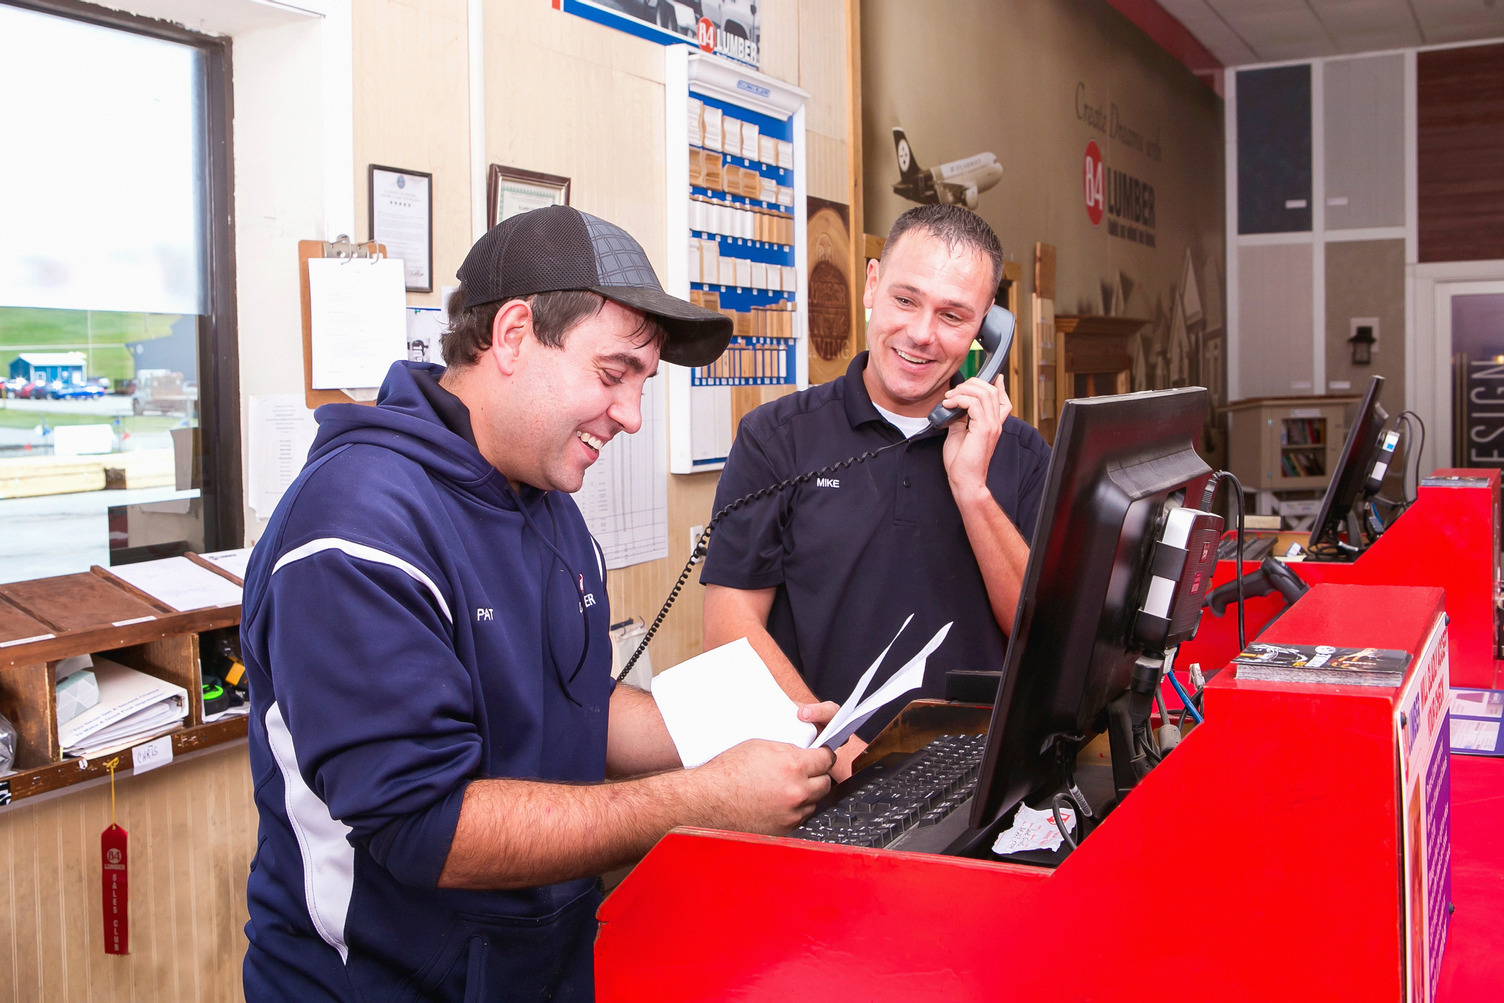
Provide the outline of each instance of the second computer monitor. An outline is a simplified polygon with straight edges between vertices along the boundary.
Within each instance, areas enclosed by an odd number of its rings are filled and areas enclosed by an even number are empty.
[[[1357,507],[1366,501],[1365,486],[1380,450],[1380,441],[1388,416],[1380,401],[1385,378],[1374,374],[1357,409],[1309,536],[1309,548],[1317,554],[1350,558],[1363,548],[1359,522],[1349,518]],[[1349,537],[1359,537],[1342,539],[1344,529]]]
[[[1200,387],[1070,401],[1062,407],[1053,454],[992,719],[971,820],[972,828],[984,829],[1021,800],[1060,788],[1088,731],[1100,731],[1107,703],[1128,689],[1134,666],[1143,651],[1133,639],[1135,619],[1150,581],[1150,557],[1156,532],[1169,508],[1187,503],[1195,506],[1211,470],[1194,451],[1208,414],[1209,394]]]

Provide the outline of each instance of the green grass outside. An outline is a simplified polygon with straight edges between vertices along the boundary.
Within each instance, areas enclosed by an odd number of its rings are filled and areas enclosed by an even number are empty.
[[[0,307],[0,376],[8,376],[10,360],[22,352],[49,352],[82,351],[87,355],[86,378],[107,377],[113,381],[132,378],[136,370],[131,354],[125,343],[159,338],[172,334],[172,325],[182,317],[173,315],[16,307]]]
[[[44,422],[49,426],[93,424],[112,424],[115,418],[111,416],[53,412],[8,410],[0,406],[0,427],[32,429]],[[120,418],[123,428],[132,434],[157,433],[181,426],[182,416],[147,415],[143,416],[125,415]]]

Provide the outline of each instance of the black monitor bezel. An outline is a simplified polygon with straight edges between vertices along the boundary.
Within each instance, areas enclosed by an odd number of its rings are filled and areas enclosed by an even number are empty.
[[[1350,424],[1341,452],[1309,534],[1307,550],[1315,550],[1328,541],[1336,547],[1348,515],[1363,499],[1366,481],[1378,454],[1380,437],[1389,418],[1379,399],[1385,382],[1383,375],[1373,374]],[[1362,549],[1362,540],[1348,542],[1354,549]]]
[[[1100,666],[1095,657],[1103,645],[1103,629],[1110,629],[1112,650],[1131,650],[1133,591],[1142,584],[1123,579],[1122,566],[1147,562],[1150,547],[1142,532],[1131,542],[1134,554],[1121,553],[1130,514],[1139,519],[1136,529],[1157,521],[1163,501],[1151,512],[1147,498],[1132,499],[1120,490],[1106,491],[1102,481],[1134,471],[1155,498],[1178,493],[1163,486],[1172,483],[1194,493],[1213,472],[1194,450],[1209,410],[1210,396],[1204,388],[1189,388],[1067,401],[1062,409],[1053,454],[993,712],[970,821],[973,830],[985,830],[1020,801],[1064,779],[1079,742],[1057,739],[1051,751],[1039,746],[1060,730],[1045,718],[1068,702],[1047,687],[1070,688],[1079,699],[1074,715],[1093,719],[1128,685],[1132,662],[1128,656]],[[1083,620],[1094,597],[1116,589],[1115,623],[1103,624],[1105,603],[1096,606],[1096,634],[1083,641],[1082,635],[1050,625],[1035,632],[1035,617],[1042,599],[1071,589]],[[1052,669],[1064,673],[1069,668],[1048,664],[1062,645],[1075,648],[1059,662],[1085,662],[1080,682],[1048,678]],[[1125,504],[1103,518],[1084,517],[1071,506]],[[1071,531],[1084,525],[1102,539],[1072,540]],[[1081,497],[1089,486],[1094,497]],[[1082,643],[1090,654],[1081,658]]]

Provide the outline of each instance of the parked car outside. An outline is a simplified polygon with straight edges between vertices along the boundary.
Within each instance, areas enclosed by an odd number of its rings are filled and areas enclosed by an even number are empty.
[[[49,392],[47,384],[40,382],[26,382],[16,394],[17,397],[23,399],[45,399],[49,396]]]
[[[86,400],[98,398],[104,395],[104,389],[94,384],[77,384],[54,382],[48,389],[52,398],[62,400]]]

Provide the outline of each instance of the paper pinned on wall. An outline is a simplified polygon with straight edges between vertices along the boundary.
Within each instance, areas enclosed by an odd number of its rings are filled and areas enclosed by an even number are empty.
[[[269,519],[287,488],[303,467],[317,430],[313,412],[306,407],[302,394],[251,396],[249,421],[248,499],[259,520]]]
[[[641,404],[642,427],[635,433],[615,436],[585,473],[584,483],[574,497],[589,530],[603,549],[608,570],[667,557],[667,488],[666,439],[663,379],[649,379],[646,384]]]
[[[405,285],[403,262],[394,259],[358,260],[331,258],[310,258],[309,263],[313,389],[371,388],[380,386],[392,362],[406,358]]]
[[[406,307],[407,360],[415,362],[442,364],[442,339],[448,326],[446,313],[442,308],[426,307]]]

